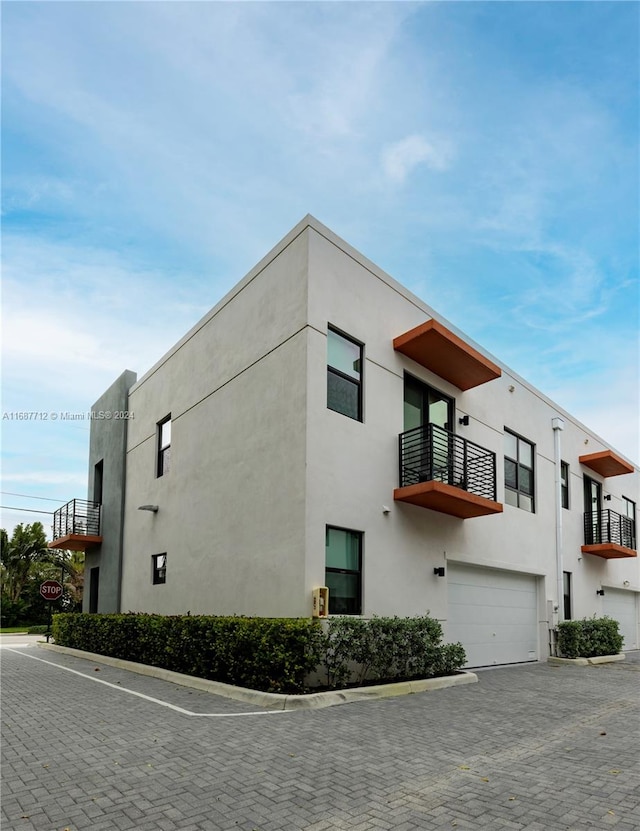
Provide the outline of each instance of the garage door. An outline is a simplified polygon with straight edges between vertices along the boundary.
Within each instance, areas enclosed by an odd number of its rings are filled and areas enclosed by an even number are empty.
[[[478,667],[538,660],[538,627],[537,580],[535,576],[508,571],[459,565],[450,563],[447,570],[448,594],[448,617],[446,629],[446,641],[462,643],[466,651],[468,667]]]
[[[618,621],[620,633],[624,636],[623,650],[630,650],[638,648],[638,630],[636,594],[635,592],[606,588],[603,605],[604,614]]]

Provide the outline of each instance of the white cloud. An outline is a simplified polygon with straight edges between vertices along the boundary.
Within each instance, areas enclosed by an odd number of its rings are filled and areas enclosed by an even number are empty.
[[[418,165],[425,164],[430,170],[443,171],[448,168],[451,160],[451,150],[449,144],[442,141],[427,141],[422,135],[411,135],[384,148],[382,152],[382,161],[383,169],[388,179],[395,183],[402,184]]]

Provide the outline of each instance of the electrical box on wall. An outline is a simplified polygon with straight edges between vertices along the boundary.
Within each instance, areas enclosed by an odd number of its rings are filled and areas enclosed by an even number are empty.
[[[312,596],[313,600],[312,611],[312,616],[315,618],[324,618],[328,616],[328,611],[329,591],[328,587],[319,587],[313,589]]]
[[[548,624],[550,628],[556,628],[558,624],[558,608],[552,600],[547,600],[547,612]]]

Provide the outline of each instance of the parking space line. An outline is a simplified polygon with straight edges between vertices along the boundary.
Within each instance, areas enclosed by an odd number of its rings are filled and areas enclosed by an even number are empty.
[[[22,656],[38,661],[74,674],[86,679],[112,688],[121,692],[129,694],[170,709],[185,715],[193,717],[216,718],[227,718],[249,716],[273,715],[293,712],[293,710],[268,710],[238,713],[202,713],[194,712],[162,700],[147,695],[95,677],[59,664],[21,652],[17,651],[16,647],[9,647],[11,651],[15,651]]]

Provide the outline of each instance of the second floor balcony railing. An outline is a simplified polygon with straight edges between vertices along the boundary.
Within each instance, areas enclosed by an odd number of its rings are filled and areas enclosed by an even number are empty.
[[[444,483],[492,501],[496,502],[496,457],[495,453],[434,424],[429,424],[401,433],[399,437],[400,455],[400,488],[429,481],[435,481]]]
[[[75,498],[54,513],[53,526],[53,534],[54,540],[71,535],[91,536],[96,537],[100,535],[100,524],[101,504]]]
[[[635,521],[628,517],[621,515],[610,509],[606,509],[588,512],[584,514],[585,545],[592,545],[615,544],[631,550],[636,550],[636,532]]]

